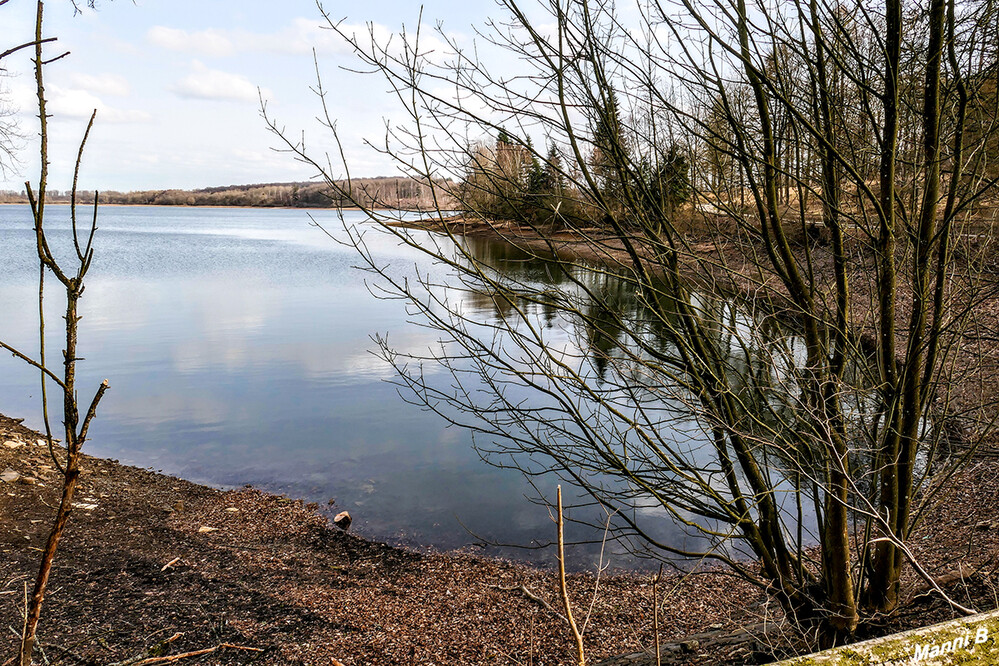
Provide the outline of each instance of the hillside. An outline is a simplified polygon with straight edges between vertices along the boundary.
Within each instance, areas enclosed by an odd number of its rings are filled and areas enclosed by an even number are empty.
[[[213,187],[194,190],[169,189],[125,192],[100,191],[100,199],[104,204],[274,207],[332,208],[353,206],[355,202],[369,207],[414,210],[424,210],[435,208],[432,189],[429,183],[400,177],[380,177],[351,180],[349,190],[351,196],[343,196],[322,182],[270,183]],[[0,191],[0,203],[28,203],[25,192]],[[70,192],[49,191],[48,202],[65,203],[70,201]],[[79,192],[79,201],[93,200],[93,191]],[[439,198],[450,183],[442,182],[437,184]],[[338,183],[343,190],[348,190],[346,182]],[[448,201],[442,201],[441,206],[448,209]]]

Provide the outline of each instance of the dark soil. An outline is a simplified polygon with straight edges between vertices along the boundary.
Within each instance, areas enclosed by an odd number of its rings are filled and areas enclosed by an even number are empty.
[[[519,585],[558,606],[556,573],[462,554],[418,554],[359,539],[332,526],[315,506],[247,488],[225,492],[107,460],[87,457],[72,517],[58,553],[38,635],[50,663],[107,664],[154,652],[157,645],[178,633],[182,634],[163,648],[171,655],[229,644],[258,649],[262,652],[226,648],[182,662],[232,664],[369,664],[570,664],[572,644],[562,620],[519,590]],[[15,655],[26,586],[29,592],[58,498],[61,479],[45,446],[36,445],[38,434],[0,416],[0,471],[18,472],[16,482],[0,482],[0,618],[2,659]],[[765,599],[744,584],[718,573],[686,576],[667,575],[660,586],[662,640],[702,631],[717,622],[732,629],[758,621]],[[591,658],[639,650],[652,644],[652,594],[649,577],[625,574],[603,575],[585,634]],[[593,575],[574,575],[570,582],[578,618],[583,621],[596,583]],[[702,663],[716,663],[723,655],[704,655]]]
[[[462,554],[418,554],[362,540],[332,526],[312,505],[248,488],[224,492],[107,460],[87,457],[73,515],[59,550],[39,632],[46,659],[53,664],[109,664],[134,658],[175,655],[227,645],[211,653],[182,659],[183,663],[242,664],[550,664],[572,664],[572,643],[561,618],[520,591],[520,585],[558,608],[557,578],[554,572]],[[14,657],[25,595],[30,587],[59,494],[60,477],[37,434],[0,415],[0,472],[17,472],[18,480],[0,483],[0,629],[0,654]],[[912,546],[922,562],[956,600],[984,611],[998,606],[996,551],[999,546],[999,465],[986,460],[970,467],[926,519]],[[668,571],[659,585],[660,641],[677,641],[690,634],[713,630],[730,632],[765,621],[777,628],[749,644],[706,651],[694,643],[676,659],[681,663],[757,663],[801,648],[799,638],[780,626],[780,614],[759,591],[718,571],[684,575]],[[603,574],[594,599],[595,575],[572,575],[569,583],[580,622],[594,601],[584,637],[591,663],[612,655],[640,651],[654,645],[651,578],[634,574]],[[879,629],[884,632],[925,625],[955,616],[917,577],[908,576],[904,609]]]

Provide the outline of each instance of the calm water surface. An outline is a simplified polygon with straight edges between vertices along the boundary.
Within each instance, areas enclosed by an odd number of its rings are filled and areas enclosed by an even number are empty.
[[[372,352],[371,334],[388,334],[394,348],[419,352],[434,345],[437,334],[409,322],[403,303],[373,298],[369,276],[353,267],[360,262],[355,250],[332,241],[302,210],[106,207],[101,210],[96,256],[82,304],[81,355],[78,386],[87,398],[105,376],[112,384],[91,431],[87,452],[218,486],[252,485],[325,505],[333,498],[332,511],[350,510],[358,534],[418,548],[453,549],[485,541],[525,545],[552,540],[554,528],[546,509],[528,500],[538,492],[516,471],[497,469],[480,461],[469,434],[403,401],[389,382],[395,372]],[[0,205],[0,337],[32,353],[37,349],[37,275],[28,207]],[[37,374],[10,357],[0,360],[0,410],[41,427]],[[365,236],[373,255],[399,277],[438,270],[416,252],[376,233]],[[49,280],[50,359],[58,354],[60,317],[54,280]],[[489,546],[487,552],[551,562],[552,552]],[[494,316],[492,299],[469,298],[465,306],[484,320]],[[591,567],[600,546],[578,546],[572,557],[578,567]],[[53,206],[48,224],[53,231],[68,229],[68,208]],[[343,226],[333,211],[312,211],[315,219],[334,233]],[[570,538],[599,541],[600,534],[578,527]],[[533,480],[544,495],[553,496],[554,479]],[[364,226],[364,215],[347,212],[347,223]],[[629,567],[628,558],[615,554],[612,564]],[[520,272],[541,269],[518,263]]]

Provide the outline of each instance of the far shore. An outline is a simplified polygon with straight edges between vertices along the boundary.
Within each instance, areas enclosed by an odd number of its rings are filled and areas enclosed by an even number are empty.
[[[315,211],[327,210],[331,211],[342,210],[358,211],[365,209],[355,206],[329,207],[311,206],[250,206],[228,205],[186,204],[127,203],[109,203],[99,202],[99,207],[137,207],[160,208],[202,209],[263,209]],[[369,207],[367,210],[388,211],[397,211],[427,214],[433,212],[427,210],[384,207]],[[6,201],[0,202],[0,206],[31,205],[26,199],[22,201]],[[69,201],[46,201],[46,206],[71,206]],[[91,206],[93,202],[78,201],[77,206],[81,208]]]

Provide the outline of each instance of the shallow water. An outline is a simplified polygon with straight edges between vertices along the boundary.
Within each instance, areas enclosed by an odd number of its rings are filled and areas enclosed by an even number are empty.
[[[488,541],[521,546],[551,542],[555,532],[547,509],[529,500],[540,491],[551,499],[556,481],[546,476],[528,483],[520,473],[483,464],[468,433],[402,400],[393,384],[394,370],[373,353],[372,334],[388,334],[394,348],[419,352],[433,345],[440,335],[410,322],[402,302],[373,298],[371,276],[353,268],[360,262],[355,249],[334,242],[300,210],[139,207],[106,207],[101,210],[96,257],[81,306],[79,388],[85,400],[105,376],[111,383],[85,451],[208,484],[232,487],[247,484],[351,512],[356,533],[417,548],[452,549]],[[26,206],[1,206],[0,217],[0,337],[33,354],[37,348],[37,280],[30,215]],[[41,429],[37,373],[12,358],[0,359],[0,412],[27,417],[28,425]],[[396,276],[424,275],[439,270],[414,250],[378,234],[366,234],[365,241],[372,254]],[[54,279],[48,278],[49,360],[58,354],[61,319]],[[551,563],[551,550],[487,547],[484,552]],[[466,294],[466,310],[483,322],[496,316],[496,302]],[[594,567],[600,544],[589,543],[569,553],[576,568]],[[47,224],[56,237],[67,238],[68,208],[52,206]],[[311,211],[312,218],[342,238],[342,224],[334,211]],[[521,278],[545,275],[543,263],[506,262]],[[509,251],[477,239],[476,250],[502,263]],[[601,533],[570,525],[569,539],[599,541]],[[600,509],[578,509],[575,516],[600,522]],[[364,215],[347,211],[346,223],[364,229]],[[617,552],[611,559],[615,567],[638,564]],[[673,528],[663,521],[664,535]]]

